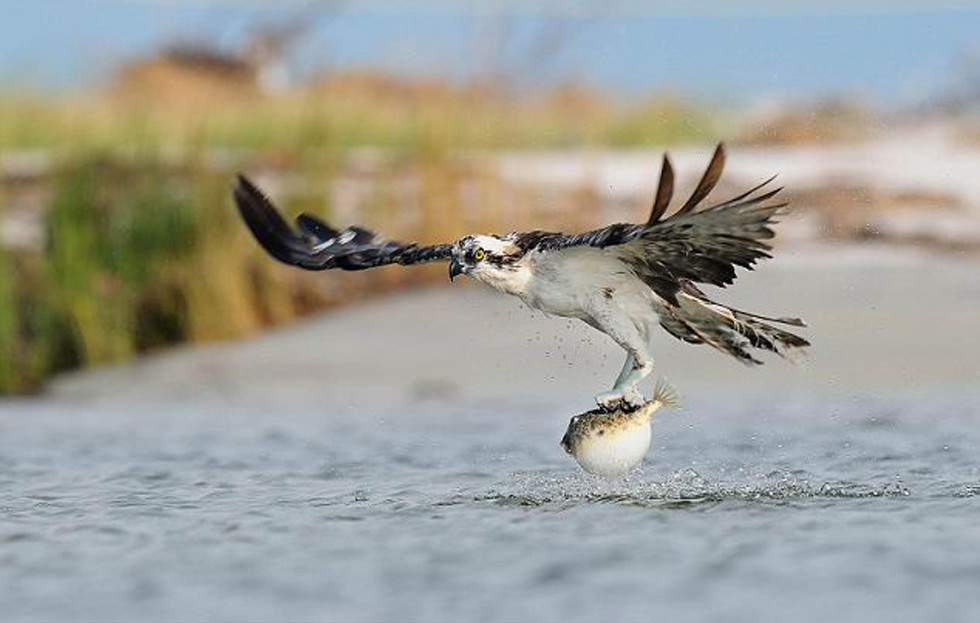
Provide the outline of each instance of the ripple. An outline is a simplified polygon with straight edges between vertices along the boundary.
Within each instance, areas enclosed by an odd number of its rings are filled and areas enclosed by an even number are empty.
[[[0,536],[0,543],[5,543],[9,544],[25,542],[36,542],[42,540],[41,536],[37,533],[21,531],[14,532],[11,532]]]

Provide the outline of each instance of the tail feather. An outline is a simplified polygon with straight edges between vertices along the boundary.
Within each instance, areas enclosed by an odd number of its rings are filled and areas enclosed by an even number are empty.
[[[802,364],[805,360],[805,348],[810,345],[809,341],[797,335],[763,322],[753,317],[740,312],[734,312],[735,322],[733,328],[746,338],[753,347],[773,352],[795,364]]]
[[[782,324],[790,326],[803,327],[807,326],[806,322],[801,318],[789,317],[770,317],[748,312],[734,308],[726,306],[735,316],[747,317],[751,319]]]
[[[797,365],[805,361],[805,348],[810,345],[806,339],[767,323],[774,322],[796,326],[805,326],[802,320],[791,318],[769,318],[730,308],[702,297],[685,293],[678,296],[678,306],[671,309],[671,317],[665,328],[679,338],[685,339],[685,335],[691,335],[721,351],[727,353],[746,365],[762,365],[762,361],[753,356],[751,348],[772,352]],[[680,325],[686,328],[682,335],[677,329]]]

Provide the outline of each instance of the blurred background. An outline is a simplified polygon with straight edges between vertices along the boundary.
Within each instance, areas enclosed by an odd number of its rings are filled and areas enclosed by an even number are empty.
[[[128,359],[175,344],[236,338],[366,296],[444,279],[443,269],[387,269],[358,275],[306,274],[273,264],[249,239],[228,198],[232,175],[241,170],[254,175],[289,212],[311,211],[337,224],[361,223],[401,239],[448,240],[464,233],[528,228],[585,229],[616,220],[639,220],[651,199],[661,153],[671,149],[685,184],[699,176],[714,141],[725,140],[733,151],[724,189],[733,190],[778,172],[796,211],[781,231],[780,247],[795,249],[842,243],[970,256],[980,244],[980,10],[968,2],[799,2],[695,3],[498,1],[466,5],[437,1],[162,2],[146,0],[45,1],[10,5],[0,26],[0,394],[34,393],[60,372]]]
[[[39,0],[5,3],[0,22],[0,620],[526,620],[650,620],[652,612],[673,621],[976,621],[980,612],[980,464],[980,5],[965,0],[617,1],[279,0]],[[464,280],[449,285],[445,265],[312,274],[279,264],[261,251],[239,219],[229,193],[237,171],[248,173],[289,215],[310,211],[338,226],[360,224],[401,240],[446,241],[464,234],[539,228],[572,231],[647,218],[665,150],[678,173],[676,197],[690,192],[719,140],[728,145],[728,167],[711,199],[720,201],[776,174],[793,209],[778,227],[774,257],[711,298],[757,313],[806,318],[811,362],[799,369],[777,360],[751,371],[714,351],[656,334],[651,351],[685,406],[656,416],[653,444],[643,470],[613,484],[589,478],[558,447],[570,415],[588,410],[620,369],[621,350],[584,324],[546,317]]]

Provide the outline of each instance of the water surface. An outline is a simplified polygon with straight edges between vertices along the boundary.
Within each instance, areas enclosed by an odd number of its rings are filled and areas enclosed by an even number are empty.
[[[243,401],[85,406],[52,402],[8,408],[0,419],[0,595],[4,620],[157,620],[187,618],[326,620],[509,620],[530,616],[546,620],[757,620],[761,616],[802,620],[975,620],[980,608],[980,494],[978,398],[968,394],[916,400],[851,399],[835,404],[790,395],[764,403],[730,396],[690,403],[682,411],[662,413],[655,424],[654,447],[643,470],[615,483],[598,480],[578,471],[557,445],[567,416],[520,404],[417,404],[411,409],[326,411],[299,399],[277,408]]]

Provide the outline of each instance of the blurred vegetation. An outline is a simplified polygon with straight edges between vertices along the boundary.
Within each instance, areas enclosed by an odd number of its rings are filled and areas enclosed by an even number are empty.
[[[196,168],[192,174],[179,173],[151,158],[128,162],[92,155],[65,162],[53,177],[53,195],[44,220],[46,244],[37,253],[3,251],[0,262],[0,393],[17,393],[37,390],[50,375],[74,368],[123,360],[151,349],[189,341],[216,339],[248,333],[263,325],[294,316],[302,309],[270,273],[274,268],[269,262],[256,262],[227,199],[228,176]]]
[[[463,149],[496,148],[550,148],[576,146],[638,146],[685,140],[712,139],[718,124],[714,110],[667,96],[625,104],[613,103],[585,89],[567,86],[536,97],[507,97],[486,88],[458,88],[439,83],[417,85],[380,77],[349,76],[275,98],[253,95],[204,97],[170,93],[162,100],[152,96],[152,91],[136,90],[141,96],[105,94],[82,99],[54,98],[12,93],[0,94],[0,149],[69,149],[73,151],[128,152],[135,149],[197,149],[202,148],[300,150],[368,146],[413,149],[430,145]]]
[[[342,171],[349,149],[365,146],[386,148],[385,164],[354,179],[372,190],[357,200],[356,216],[345,211],[343,221],[355,219],[406,238],[449,239],[474,228],[520,227],[533,218],[546,225],[548,216],[533,213],[540,196],[505,188],[458,153],[465,150],[615,145],[634,146],[711,138],[716,116],[710,111],[667,97],[619,107],[582,89],[566,87],[535,98],[510,98],[484,88],[457,88],[438,83],[409,83],[361,74],[332,80],[289,95],[273,98],[223,93],[217,101],[171,91],[166,98],[133,87],[84,99],[43,98],[19,94],[0,95],[0,159],[21,149],[43,154],[44,168],[32,183],[44,190],[44,205],[39,207],[44,242],[33,249],[0,247],[0,394],[35,392],[54,374],[75,368],[120,361],[159,347],[238,336],[374,292],[443,275],[443,270],[377,271],[357,275],[306,273],[279,266],[264,255],[239,222],[228,194],[234,169],[261,170],[295,180],[283,207],[292,214],[305,209],[330,217],[330,185],[337,179],[351,180],[351,171]],[[576,224],[576,213],[587,214],[595,207],[595,197],[573,196],[559,226]],[[7,176],[0,192],[7,204],[6,187],[24,183]]]

